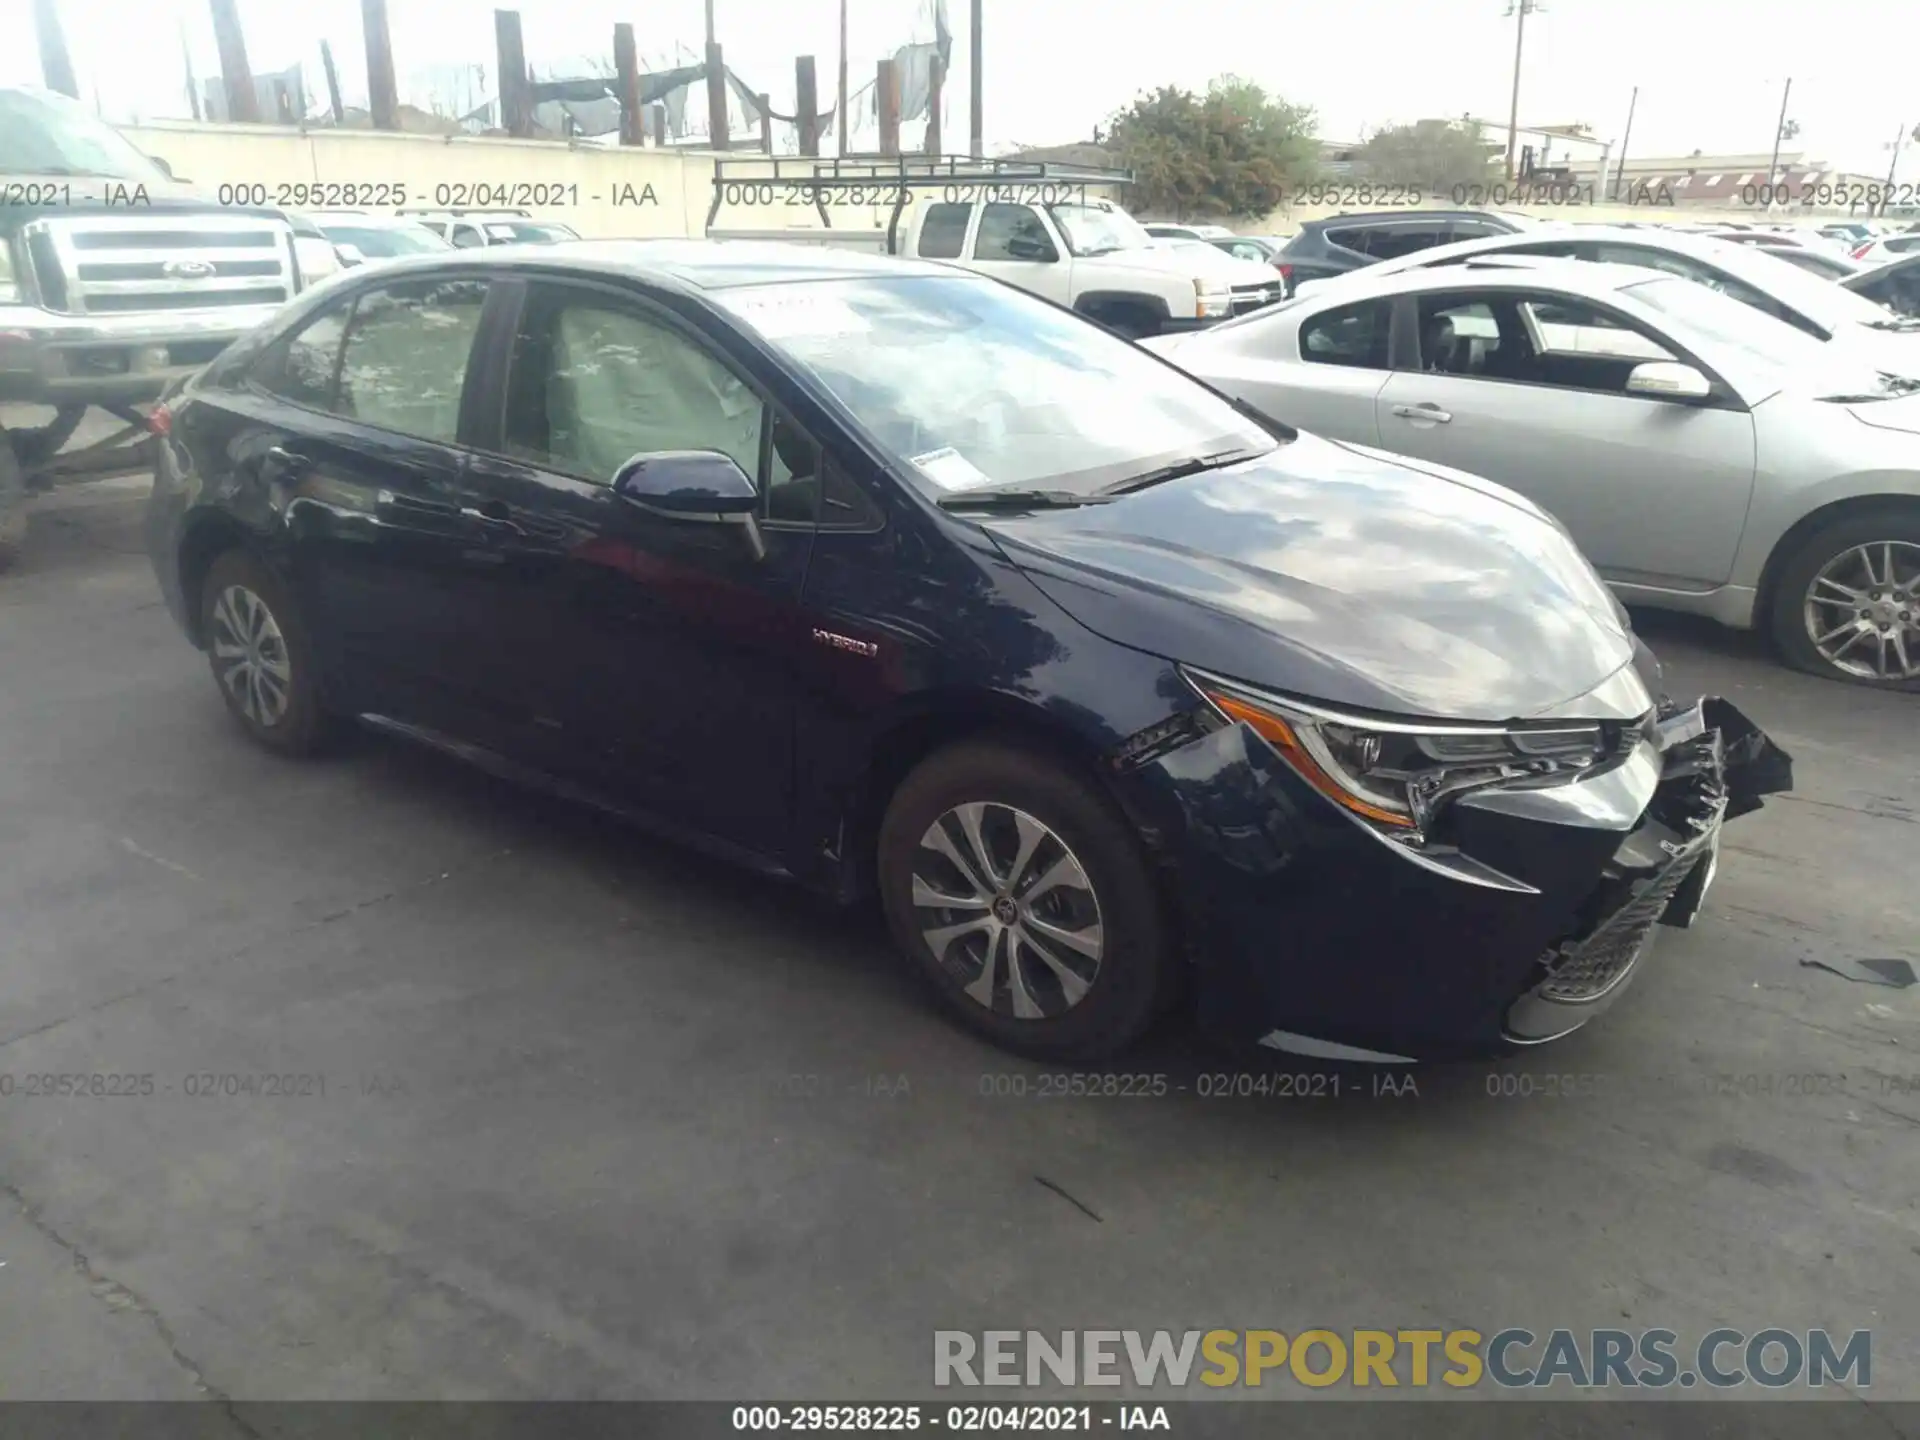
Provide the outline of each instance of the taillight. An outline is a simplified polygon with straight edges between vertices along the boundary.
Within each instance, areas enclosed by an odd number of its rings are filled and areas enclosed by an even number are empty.
[[[1872,246],[1872,242],[1870,241],[1855,247],[1851,253],[1852,258],[1858,259],[1863,258],[1866,253]]]
[[[1291,264],[1275,262],[1275,268],[1282,276],[1291,279],[1292,273],[1292,269]]]
[[[159,404],[151,411],[147,418],[146,427],[151,434],[162,437],[170,435],[172,416],[170,409],[166,404]]]

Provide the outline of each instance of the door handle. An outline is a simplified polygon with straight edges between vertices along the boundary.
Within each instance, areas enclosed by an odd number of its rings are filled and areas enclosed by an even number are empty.
[[[459,509],[460,516],[480,525],[496,530],[522,536],[527,532],[512,516],[506,506],[496,501],[478,506],[464,506]]]
[[[1397,417],[1416,420],[1425,420],[1437,423],[1449,423],[1452,418],[1450,413],[1429,402],[1423,402],[1416,405],[1393,405],[1391,413]]]
[[[278,445],[273,445],[266,450],[264,458],[288,474],[296,473],[308,467],[311,463],[310,458]]]

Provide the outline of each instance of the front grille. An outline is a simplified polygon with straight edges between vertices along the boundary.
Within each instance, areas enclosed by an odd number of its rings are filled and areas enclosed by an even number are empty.
[[[1232,287],[1232,308],[1236,315],[1250,312],[1282,299],[1284,292],[1284,281],[1276,277],[1272,282],[1236,285]]]
[[[59,314],[94,315],[213,309],[283,303],[295,292],[289,237],[285,226],[251,217],[211,215],[169,217],[159,224],[150,216],[75,214],[38,220],[28,231],[28,249],[40,303]]]
[[[1542,998],[1564,1002],[1583,1002],[1598,998],[1620,980],[1638,960],[1668,903],[1703,857],[1696,855],[1672,864],[1583,940],[1564,945],[1544,958],[1550,974],[1537,992]]]

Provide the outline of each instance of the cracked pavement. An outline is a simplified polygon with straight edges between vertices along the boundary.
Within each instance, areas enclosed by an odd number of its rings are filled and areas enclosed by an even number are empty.
[[[1799,962],[1915,956],[1920,805],[1920,697],[1875,696],[1776,669],[1748,639],[1646,616],[1676,691],[1725,693],[1795,755],[1798,792],[1735,824],[1700,927],[1668,933],[1630,996],[1595,1028],[1518,1064],[1420,1071],[1417,1097],[1295,1100],[989,1098],[996,1076],[1040,1077],[943,1023],[887,954],[872,916],[831,916],[804,899],[390,741],[368,737],[334,760],[294,765],[252,750],[225,719],[202,665],[162,611],[139,541],[139,487],[116,481],[64,494],[40,513],[24,566],[0,581],[0,1076],[0,1396],[15,1398],[871,1398],[929,1395],[934,1328],[1671,1327],[1687,1341],[1716,1326],[1874,1329],[1874,1399],[1920,1398],[1920,992],[1857,984]],[[1185,1078],[1243,1063],[1207,1055],[1178,1024],[1119,1069]],[[26,1097],[33,1075],[105,1075],[131,1094]],[[294,1077],[274,1096],[251,1077]]]

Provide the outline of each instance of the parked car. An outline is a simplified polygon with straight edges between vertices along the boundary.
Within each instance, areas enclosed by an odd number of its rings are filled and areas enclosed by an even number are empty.
[[[1089,196],[1069,203],[1042,204],[1016,200],[932,200],[915,205],[898,248],[904,256],[945,261],[995,278],[1076,310],[1123,335],[1135,337],[1203,327],[1284,299],[1286,287],[1271,265],[1241,260],[1205,244],[1154,237],[1118,204]]]
[[[1882,264],[1905,255],[1920,253],[1920,234],[1902,233],[1875,237],[1865,242],[1853,252],[1853,258],[1868,266]]]
[[[1144,222],[1143,227],[1148,234],[1157,238],[1197,240],[1211,242],[1221,239],[1231,239],[1235,234],[1229,227],[1200,224],[1193,225],[1164,222]]]
[[[335,250],[342,268],[409,255],[440,252],[454,247],[438,231],[407,217],[360,211],[313,212],[308,216]]]
[[[1386,274],[1504,256],[1569,258],[1648,267],[1679,275],[1728,295],[1815,338],[1869,351],[1897,371],[1920,374],[1920,326],[1809,274],[1763,250],[1669,230],[1627,229],[1594,225],[1547,226],[1530,233],[1465,242],[1383,263],[1375,271]],[[1346,284],[1345,278],[1320,285]]]
[[[1486,482],[1299,433],[1242,409],[1149,353],[1058,307],[951,267],[780,245],[589,242],[563,249],[407,259],[342,278],[226,354],[167,405],[147,532],[162,591],[240,728],[267,748],[306,754],[348,715],[579,796],[844,900],[875,887],[899,949],[955,1015],[1008,1048],[1060,1060],[1109,1055],[1140,1035],[1188,978],[1208,1024],[1283,1051],[1369,1060],[1480,1052],[1567,1034],[1617,999],[1661,921],[1687,923],[1713,877],[1721,821],[1791,782],[1786,762],[1732,705],[1661,703],[1657,667],[1570,538],[1531,503]]]
[[[439,235],[456,248],[476,248],[494,245],[519,244],[549,244],[580,239],[578,233],[570,226],[552,220],[536,220],[527,210],[483,210],[461,209],[439,211],[401,209],[396,214],[421,225]]]
[[[1898,314],[1911,317],[1920,317],[1920,255],[1910,255],[1884,264],[1862,270],[1841,282],[1849,290]]]
[[[1818,233],[1834,238],[1844,243],[1850,250],[1873,239],[1880,233],[1880,226],[1867,222],[1834,222],[1820,227]]]
[[[175,179],[166,162],[147,156],[87,108],[50,91],[0,84],[0,571],[12,563],[26,543],[30,494],[61,484],[146,468],[143,407],[175,379],[197,368],[315,279],[302,268],[331,257],[324,242],[303,240],[278,209],[241,203]],[[69,448],[91,409],[113,415],[123,426],[104,443]]]
[[[1531,229],[1534,222],[1524,215],[1490,211],[1401,210],[1382,212],[1338,215],[1304,222],[1279,256],[1293,287],[1358,270],[1379,262],[1470,239],[1511,234]]]
[[[1283,261],[1280,252],[1291,237],[1261,237],[1237,235],[1213,240],[1212,245],[1234,257],[1270,266],[1286,281],[1286,294],[1292,294],[1290,267]]]
[[[1778,321],[1681,277],[1628,266],[1540,259],[1514,267],[1497,259],[1358,277],[1189,343],[1149,342],[1192,373],[1293,425],[1479,474],[1522,493],[1555,515],[1625,602],[1704,615],[1730,626],[1765,630],[1786,660],[1812,673],[1893,689],[1920,690],[1920,379],[1887,375]]]
[[[1821,279],[1837,282],[1859,273],[1864,266],[1843,252],[1827,252],[1806,247],[1790,246],[1766,248],[1765,253]]]

